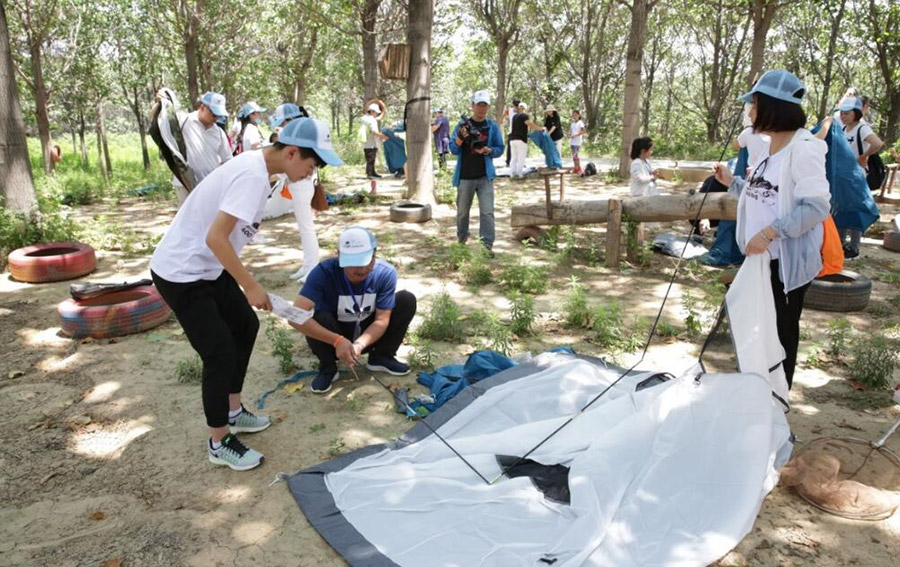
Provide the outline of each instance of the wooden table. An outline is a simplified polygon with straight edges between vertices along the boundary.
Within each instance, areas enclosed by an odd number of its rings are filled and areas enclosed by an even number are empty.
[[[882,185],[878,199],[879,203],[885,201],[885,193],[890,194],[892,191],[893,184],[898,170],[900,170],[900,164],[890,164],[886,166],[887,172],[886,178]]]

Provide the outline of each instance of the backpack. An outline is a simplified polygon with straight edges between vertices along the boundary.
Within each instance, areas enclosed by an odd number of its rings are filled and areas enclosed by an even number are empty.
[[[867,165],[868,167],[866,178],[868,185],[871,191],[876,191],[880,188],[884,181],[887,173],[885,165],[879,154],[874,154],[869,156]],[[857,129],[857,143],[859,151],[859,155],[863,155],[863,148],[861,135],[859,133],[861,126]]]
[[[584,168],[582,175],[585,177],[595,175],[597,174],[597,168],[593,162],[589,162]]]

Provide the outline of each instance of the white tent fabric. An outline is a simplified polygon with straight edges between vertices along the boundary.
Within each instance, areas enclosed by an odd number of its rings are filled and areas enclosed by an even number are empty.
[[[650,374],[627,377],[529,458],[544,464],[569,466],[570,506],[546,500],[529,478],[502,479],[489,487],[433,435],[407,446],[385,449],[325,475],[325,484],[343,518],[384,557],[381,562],[362,561],[352,564],[450,567],[585,566],[704,566],[726,554],[750,531],[764,497],[777,481],[777,469],[789,455],[789,430],[782,410],[774,403],[768,381],[754,374],[704,375],[696,381],[693,373],[635,393],[635,385]],[[618,377],[618,371],[561,355],[541,355],[538,360],[545,370],[490,388],[440,426],[438,431],[484,475],[491,479],[500,472],[495,455],[523,455]]]

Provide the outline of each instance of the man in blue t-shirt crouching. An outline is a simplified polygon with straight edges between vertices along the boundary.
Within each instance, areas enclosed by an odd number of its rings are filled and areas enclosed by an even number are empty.
[[[337,360],[349,366],[356,364],[363,353],[368,353],[367,369],[374,371],[381,371],[400,376],[409,373],[409,365],[399,361],[395,357],[416,311],[416,296],[405,290],[396,292],[397,272],[391,264],[375,258],[377,243],[373,234],[363,227],[350,227],[342,233],[339,240],[339,257],[323,260],[311,272],[293,305],[308,310],[314,310],[314,316],[304,324],[293,326],[306,336],[309,346],[319,360],[319,371],[311,385],[313,393],[325,393],[331,389],[332,382],[338,378]]]

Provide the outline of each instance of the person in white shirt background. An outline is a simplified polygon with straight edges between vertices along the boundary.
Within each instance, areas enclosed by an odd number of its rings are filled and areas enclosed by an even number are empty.
[[[660,195],[656,182],[658,175],[658,170],[653,168],[649,160],[653,152],[653,143],[650,137],[641,137],[633,140],[630,156],[633,161],[630,168],[631,182],[631,196],[638,197],[643,196]]]
[[[570,125],[570,130],[569,134],[574,166],[573,171],[574,174],[581,174],[582,170],[580,164],[580,158],[579,154],[580,148],[583,144],[583,137],[586,132],[584,123],[581,119],[580,110],[573,110],[572,115],[572,121]]]
[[[226,134],[216,123],[218,118],[228,116],[225,97],[219,93],[207,92],[200,99],[198,109],[188,115],[181,127],[187,155],[187,164],[193,173],[197,184],[218,167],[233,157]],[[188,192],[176,179],[172,181],[181,206],[188,197]]]
[[[261,107],[251,100],[245,104],[237,114],[237,132],[234,139],[234,155],[245,152],[261,148],[263,144],[263,138],[259,128],[259,125],[262,119],[262,113],[267,110]]]
[[[375,166],[378,148],[378,143],[387,140],[388,136],[381,133],[378,124],[378,120],[381,114],[381,107],[375,103],[371,103],[366,109],[366,113],[362,118],[362,122],[364,126],[366,135],[363,145],[366,162],[366,174],[369,179],[376,179],[382,177],[375,171]]]

